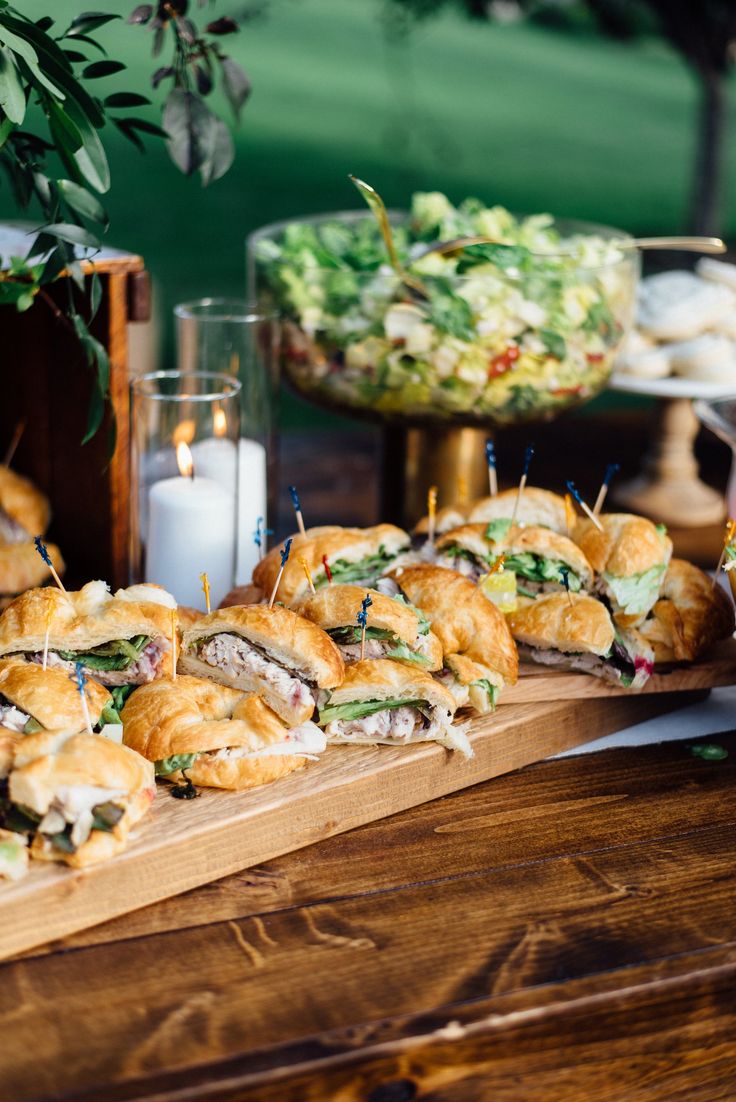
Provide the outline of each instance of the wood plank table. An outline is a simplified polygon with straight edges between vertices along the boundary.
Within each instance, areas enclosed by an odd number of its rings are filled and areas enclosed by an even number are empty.
[[[253,1102],[401,1102],[415,1098],[446,1102],[649,1102],[706,1102],[736,1098],[736,734],[712,738],[731,752],[725,761],[701,761],[682,743],[614,750],[541,763],[352,831],[6,962],[0,968],[0,1099],[15,1102],[43,1099]]]

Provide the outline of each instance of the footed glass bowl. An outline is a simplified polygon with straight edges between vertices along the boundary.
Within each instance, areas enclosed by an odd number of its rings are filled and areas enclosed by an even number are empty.
[[[517,221],[504,210],[501,214],[513,224],[513,240],[527,244],[477,246],[452,255],[424,252],[432,242],[416,236],[409,213],[390,214],[403,266],[413,277],[410,286],[388,265],[378,227],[369,212],[344,212],[273,224],[256,231],[248,240],[249,295],[262,306],[278,310],[283,320],[282,367],[293,388],[308,399],[341,412],[405,424],[503,425],[550,418],[571,406],[590,400],[606,386],[617,353],[632,323],[640,265],[638,250],[621,246],[631,239],[622,231],[594,224],[555,221],[543,215]]]

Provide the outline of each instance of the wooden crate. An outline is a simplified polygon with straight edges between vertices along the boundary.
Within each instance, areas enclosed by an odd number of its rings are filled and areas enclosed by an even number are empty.
[[[100,576],[116,587],[128,583],[129,412],[127,322],[147,320],[149,306],[148,282],[142,257],[108,250],[94,263],[102,283],[102,303],[91,330],[108,350],[111,368],[111,395],[117,423],[117,445],[113,459],[108,458],[109,418],[92,442],[82,446],[93,379],[81,356],[78,342],[45,301],[38,299],[30,310],[19,315],[13,306],[0,306],[1,355],[0,375],[3,397],[0,407],[0,457],[4,452],[19,422],[26,419],[26,427],[13,462],[14,469],[32,479],[52,500],[53,516],[49,538],[60,545],[68,566],[71,586]],[[20,230],[0,226],[0,251],[3,258],[13,254],[13,241],[20,235],[14,251],[20,256],[28,244]],[[63,308],[67,294],[66,279],[49,287],[50,298]]]

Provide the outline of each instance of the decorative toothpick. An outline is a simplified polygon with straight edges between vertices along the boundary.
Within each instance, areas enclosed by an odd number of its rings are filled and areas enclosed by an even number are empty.
[[[264,527],[264,517],[258,516],[256,524],[256,528],[253,534],[253,540],[258,550],[259,561],[263,559],[265,550],[266,538],[274,533],[272,529]]]
[[[523,493],[526,485],[531,462],[535,449],[533,444],[529,444],[525,450],[523,472],[520,481],[512,515],[510,528],[514,528]]]
[[[723,547],[716,569],[713,579],[713,587],[715,587],[726,557],[728,548],[736,533],[736,519],[729,519],[726,525],[726,530]]]
[[[41,536],[35,536],[34,541],[35,547],[45,564],[48,566],[52,576],[59,589],[66,594],[66,591],[52,562],[45,544],[44,544]]]
[[[48,657],[49,641],[51,622],[53,615],[53,607],[50,603],[46,615],[46,625],[44,639],[44,644],[42,664],[42,669],[46,671],[48,663]]]
[[[571,607],[573,606],[573,602],[569,584],[569,569],[565,566],[560,566],[560,572],[567,595],[568,601]]]
[[[86,681],[82,661],[76,661],[75,666],[74,673],[70,675],[70,679],[76,682],[77,688],[80,694],[84,719],[87,733],[93,735],[85,689]]]
[[[601,533],[604,529],[598,518],[582,498],[579,492],[572,481],[567,481],[566,484],[568,490],[574,499],[588,517],[598,529]]]
[[[171,628],[172,650],[172,680],[175,681],[177,677],[178,647],[177,628],[178,630],[178,610],[175,608],[171,610]]]
[[[25,430],[27,424],[26,419],[21,419],[16,426],[11,440],[3,460],[3,465],[9,467],[11,464],[18,446]]]
[[[295,486],[292,485],[288,487],[296,517],[299,530],[303,536],[305,533],[305,526],[297,491]]]
[[[567,536],[570,539],[577,523],[577,514],[574,507],[572,495],[569,492],[564,495],[565,513]]]
[[[485,446],[485,452],[488,469],[489,483],[489,490],[490,496],[495,497],[498,492],[496,461],[494,441],[487,439]]]
[[[322,555],[322,562],[327,580],[329,585],[331,585],[333,580],[331,570],[326,555]]]
[[[428,541],[430,545],[434,545],[436,529],[436,511],[438,490],[437,486],[431,486],[428,492]]]
[[[367,610],[373,603],[369,594],[367,594],[361,603],[361,609],[357,615],[357,622],[361,629],[361,643],[360,660],[363,661],[365,654],[365,645],[367,622]]]
[[[612,480],[616,474],[620,469],[619,463],[611,463],[606,467],[602,483],[600,488],[593,508],[593,512],[596,517],[600,514]]]
[[[300,555],[299,562],[302,567],[310,590],[313,595],[317,592],[312,578],[310,570],[305,557]]]
[[[199,575],[203,592],[204,593],[207,615],[211,612],[210,586],[207,572],[204,572]]]
[[[502,572],[505,561],[507,557],[505,553],[501,553],[494,561],[490,567],[488,573],[491,574]]]
[[[280,553],[281,561],[280,568],[273,587],[268,606],[270,610],[273,606],[283,573],[290,554],[292,542],[293,542],[291,537],[286,540]]]

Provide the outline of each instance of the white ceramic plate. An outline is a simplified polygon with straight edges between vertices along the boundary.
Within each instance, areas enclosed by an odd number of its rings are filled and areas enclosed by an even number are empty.
[[[736,397],[736,382],[730,385],[712,382],[705,382],[688,378],[671,376],[657,379],[645,379],[622,373],[614,373],[609,380],[609,388],[619,391],[664,398],[714,399],[732,396]]]

